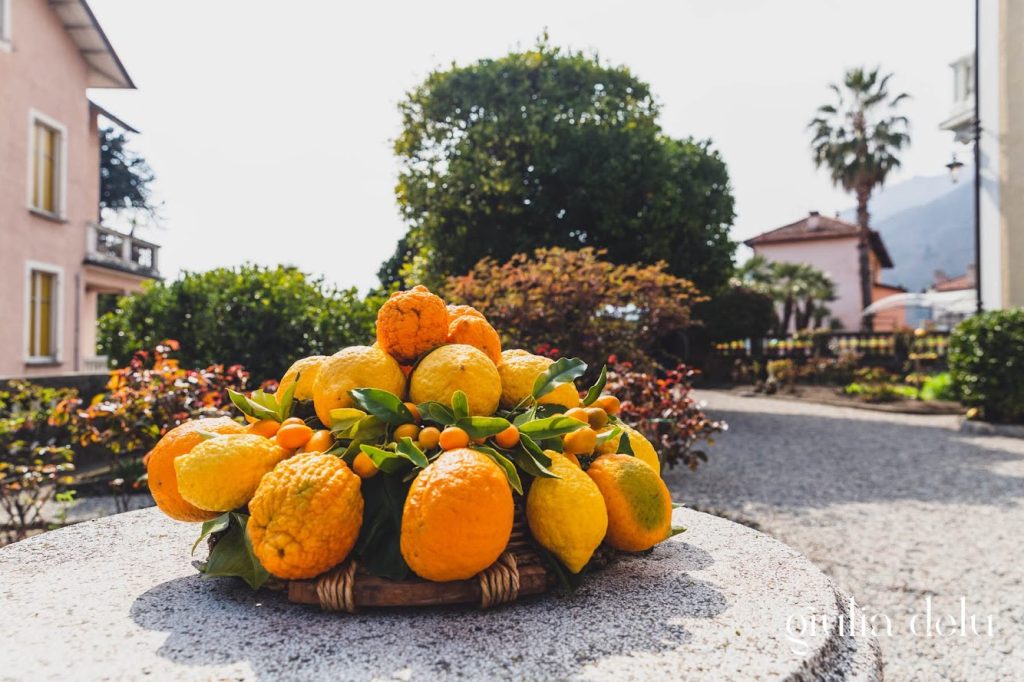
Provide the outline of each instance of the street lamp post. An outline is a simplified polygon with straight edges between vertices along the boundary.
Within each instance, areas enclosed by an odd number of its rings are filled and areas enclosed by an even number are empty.
[[[974,88],[974,119],[973,123],[974,131],[974,225],[976,311],[979,315],[983,311],[982,292],[981,287],[982,267],[981,248],[981,145],[980,98],[980,48],[980,0],[975,0],[975,17],[974,68],[973,72]]]

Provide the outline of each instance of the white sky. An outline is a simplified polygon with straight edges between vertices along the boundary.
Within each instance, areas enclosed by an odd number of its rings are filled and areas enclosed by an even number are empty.
[[[911,120],[914,143],[894,180],[941,173],[953,150],[951,135],[936,128],[949,111],[952,94],[949,62],[973,49],[973,0],[689,0],[681,2],[522,1],[502,6],[479,1],[381,2],[222,0],[89,0],[92,7],[137,85],[138,91],[91,91],[91,97],[142,131],[134,142],[159,175],[156,190],[165,203],[164,229],[150,236],[162,244],[161,268],[165,275],[243,262],[293,264],[343,286],[371,287],[377,270],[405,230],[392,195],[398,170],[389,144],[399,131],[398,101],[435,67],[499,56],[516,47],[529,47],[546,27],[554,44],[598,52],[603,61],[626,65],[650,85],[663,106],[662,126],[672,136],[710,137],[727,162],[736,198],[735,238],[741,239],[796,219],[812,208],[828,214],[851,204],[810,161],[806,123],[848,66],[878,64],[896,73],[892,85],[913,95],[904,110]]]

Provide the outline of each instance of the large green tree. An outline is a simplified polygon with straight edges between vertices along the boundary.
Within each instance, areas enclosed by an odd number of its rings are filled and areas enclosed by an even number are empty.
[[[155,218],[159,209],[159,205],[152,196],[151,183],[155,180],[155,176],[146,159],[130,147],[125,133],[109,127],[100,130],[100,197],[99,204],[101,209],[120,213],[143,214],[150,219]]]
[[[842,86],[835,84],[829,85],[835,96],[834,103],[822,105],[809,125],[813,132],[812,149],[815,166],[828,168],[833,185],[854,194],[857,204],[857,220],[860,230],[858,249],[862,309],[872,304],[873,286],[869,262],[870,236],[868,204],[873,191],[884,183],[889,173],[901,165],[899,154],[910,143],[908,119],[896,112],[900,102],[909,96],[905,93],[891,95],[888,84],[893,74],[882,75],[879,68],[870,71],[855,67],[846,73]],[[866,330],[872,327],[871,316],[864,316],[863,321]]]
[[[380,273],[383,283],[420,281],[437,286],[448,275],[464,274],[485,256],[505,263],[511,256],[543,247],[606,249],[608,258],[617,263],[653,263],[664,260],[670,273],[690,279],[706,292],[718,289],[728,279],[735,247],[727,232],[735,214],[726,165],[707,141],[677,140],[664,135],[657,122],[659,108],[647,85],[625,68],[605,66],[595,57],[559,50],[542,40],[534,49],[434,72],[400,104],[403,129],[394,146],[402,167],[396,195],[410,229]]]

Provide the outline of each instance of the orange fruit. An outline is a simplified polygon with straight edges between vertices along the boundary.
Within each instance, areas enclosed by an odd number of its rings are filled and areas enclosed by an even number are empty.
[[[418,407],[415,403],[409,402],[404,403],[405,406],[413,416],[414,422],[418,425],[421,421],[421,415]]]
[[[453,426],[448,426],[440,433],[439,440],[439,444],[443,450],[452,450],[467,447],[470,441],[468,433],[461,428]]]
[[[563,438],[563,444],[564,452],[576,455],[588,455],[592,454],[597,444],[597,433],[590,427],[588,426],[567,434]]]
[[[280,423],[275,420],[270,419],[254,421],[248,428],[248,432],[268,438],[274,437],[281,425]]]
[[[359,452],[353,460],[352,469],[360,478],[365,479],[371,478],[379,473],[379,469],[369,456],[363,452]]]
[[[515,425],[511,425],[494,436],[494,440],[498,446],[507,449],[514,447],[520,442],[520,434],[518,429]]]
[[[609,415],[618,415],[621,409],[621,403],[619,399],[612,395],[605,395],[598,398],[592,405],[592,407],[598,407],[602,409]]]
[[[311,452],[326,452],[332,448],[334,444],[334,438],[329,430],[324,429],[315,431],[307,442],[299,450],[300,453]]]
[[[263,566],[274,576],[285,579],[304,579],[313,577],[343,562],[354,546],[362,523],[364,504],[360,491],[361,481],[339,457],[317,453],[307,453],[285,460],[264,476],[248,506],[250,514],[247,529],[255,555]]]
[[[586,472],[598,486],[606,503],[609,520],[606,542],[616,549],[634,552],[646,550],[667,538],[671,530],[672,502],[667,486],[653,468],[639,458],[623,454],[609,454],[600,456],[594,460]]]
[[[168,431],[146,456],[147,477],[149,489],[157,505],[166,515],[175,520],[196,522],[208,520],[217,517],[218,513],[200,509],[184,500],[179,493],[174,462],[176,458],[189,452],[204,439],[199,432],[206,432],[220,434],[237,434],[246,432],[246,428],[228,417],[190,420]]]
[[[480,311],[473,307],[468,305],[455,305],[449,304],[447,307],[450,322],[458,318],[469,316],[481,319],[486,320],[485,316]]]
[[[276,435],[277,442],[282,447],[290,450],[294,450],[304,445],[309,441],[313,434],[313,430],[300,421],[298,424],[293,423],[284,425],[280,428]]]
[[[304,420],[298,417],[290,417],[281,422],[281,426],[284,426],[294,424],[305,424]]]
[[[402,424],[395,428],[393,435],[394,441],[399,442],[402,438],[407,437],[411,438],[414,441],[416,441],[420,430],[418,426],[414,424]]]
[[[589,423],[589,418],[585,408],[579,407],[575,407],[564,412],[564,416],[574,419],[583,423]]]
[[[505,549],[511,534],[513,522],[513,504],[512,491],[505,473],[493,460],[479,452],[463,448],[443,453],[420,473],[412,483],[404,505],[401,527],[400,547],[402,555],[411,569],[420,577],[434,581],[448,581],[470,578],[494,563]]]
[[[594,430],[599,430],[608,424],[609,418],[608,413],[600,407],[586,407],[585,412],[589,424]]]
[[[379,309],[377,317],[377,340],[381,349],[402,364],[413,364],[418,357],[430,350],[445,343],[448,333],[448,311],[444,301],[422,285],[417,285],[410,290],[395,292]]]
[[[427,450],[437,447],[439,443],[441,432],[435,427],[429,426],[424,428],[419,432],[418,441],[420,448]]]
[[[486,320],[481,317],[466,315],[450,321],[448,329],[447,342],[451,344],[463,344],[472,346],[482,351],[495,365],[499,364],[502,360],[500,339],[497,332]]]

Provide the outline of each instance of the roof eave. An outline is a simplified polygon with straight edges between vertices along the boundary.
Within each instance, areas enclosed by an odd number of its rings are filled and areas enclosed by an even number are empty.
[[[49,0],[49,4],[56,12],[62,23],[89,67],[90,76],[88,88],[136,89],[135,85],[88,4],[85,0]]]

